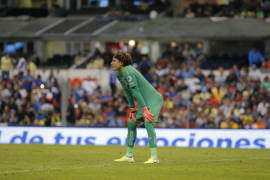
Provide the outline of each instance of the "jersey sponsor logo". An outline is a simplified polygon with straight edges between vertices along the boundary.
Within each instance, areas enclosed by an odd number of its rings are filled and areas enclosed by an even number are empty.
[[[129,87],[135,87],[136,85],[136,84],[133,80],[132,76],[128,75],[126,79],[128,84],[129,84]]]
[[[129,83],[132,82],[132,77],[131,76],[127,76],[127,80]]]

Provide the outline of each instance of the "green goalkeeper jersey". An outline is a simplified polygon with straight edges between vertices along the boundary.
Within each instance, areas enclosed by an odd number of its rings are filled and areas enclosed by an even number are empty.
[[[136,119],[141,119],[143,116],[142,107],[147,106],[149,109],[154,115],[154,122],[158,122],[158,116],[163,103],[163,98],[161,94],[143,77],[141,73],[136,70],[135,68],[130,65],[129,66],[125,66],[121,72],[119,71],[116,72],[117,79],[119,80],[124,90],[124,95],[128,102],[131,107],[135,107],[135,103],[134,100],[135,98],[138,102],[139,106],[140,107],[136,113]]]

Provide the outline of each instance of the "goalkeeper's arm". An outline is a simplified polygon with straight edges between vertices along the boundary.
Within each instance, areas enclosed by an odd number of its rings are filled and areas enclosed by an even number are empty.
[[[146,105],[145,101],[141,93],[140,92],[140,91],[137,86],[133,87],[131,89],[132,96],[134,96],[138,101],[140,107],[145,107]]]
[[[137,87],[137,86],[134,87],[130,89],[132,89],[131,92],[132,90],[132,95],[137,98],[139,104],[143,111],[143,116],[145,121],[150,122],[152,122],[154,118],[154,115],[151,113],[146,105],[145,101],[141,93],[140,94],[140,90]]]
[[[124,95],[126,99],[127,100],[129,105],[131,106],[129,107],[135,107],[135,104],[132,96],[129,92],[128,90],[124,89]]]

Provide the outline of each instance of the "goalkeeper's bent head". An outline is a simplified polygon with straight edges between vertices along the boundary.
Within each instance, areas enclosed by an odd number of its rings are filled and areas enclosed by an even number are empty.
[[[130,54],[128,53],[126,53],[122,51],[118,51],[114,56],[113,58],[117,59],[118,60],[123,63],[123,67],[124,66],[132,65],[133,61],[132,63],[132,58]]]

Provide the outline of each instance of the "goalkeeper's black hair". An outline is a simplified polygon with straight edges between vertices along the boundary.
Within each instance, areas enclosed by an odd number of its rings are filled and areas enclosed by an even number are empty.
[[[133,61],[132,63],[132,58],[130,54],[128,53],[126,53],[122,51],[118,51],[114,56],[113,58],[117,59],[118,60],[123,63],[123,67],[124,66],[132,65]]]

